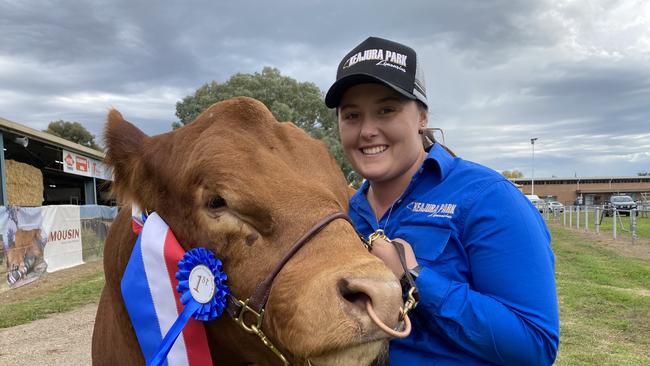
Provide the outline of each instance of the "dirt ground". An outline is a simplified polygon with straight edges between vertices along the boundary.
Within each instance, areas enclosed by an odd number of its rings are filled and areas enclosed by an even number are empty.
[[[0,329],[0,365],[91,365],[91,340],[97,304],[89,304],[69,312],[53,315],[48,318],[9,328]],[[0,304],[9,304],[21,302],[49,293],[66,285],[75,279],[84,277],[103,270],[101,261],[96,261],[53,273],[48,273],[36,281],[14,289],[0,288]]]
[[[612,250],[616,253],[622,256],[642,259],[646,260],[650,260],[650,241],[646,239],[645,240],[639,239],[636,243],[632,243],[631,239],[628,238],[624,239],[614,240],[606,234],[601,234],[598,236],[594,234],[584,234],[597,239],[593,240],[604,247]]]
[[[0,365],[91,365],[91,340],[97,304],[89,304],[70,312],[58,314],[26,324],[0,330]]]

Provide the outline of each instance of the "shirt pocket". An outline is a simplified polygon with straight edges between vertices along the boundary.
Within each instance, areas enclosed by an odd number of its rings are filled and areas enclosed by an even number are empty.
[[[418,260],[422,259],[429,262],[435,262],[443,252],[449,242],[451,234],[451,229],[434,227],[432,227],[418,233],[418,237],[413,239],[412,243],[416,243],[413,247],[415,255]]]

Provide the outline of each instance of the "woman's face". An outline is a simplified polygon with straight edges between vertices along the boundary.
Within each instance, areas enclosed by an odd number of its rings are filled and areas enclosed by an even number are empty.
[[[379,84],[368,83],[352,86],[344,93],[338,110],[339,130],[343,148],[351,164],[358,173],[371,182],[383,182],[398,178],[407,173],[414,174],[418,168],[425,153],[417,130],[427,127],[427,114],[419,109],[416,102],[405,98],[389,88]]]

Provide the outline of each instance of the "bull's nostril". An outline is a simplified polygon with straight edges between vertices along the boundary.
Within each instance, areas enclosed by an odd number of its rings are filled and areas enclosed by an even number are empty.
[[[351,275],[339,278],[336,283],[336,289],[338,293],[341,309],[358,328],[361,335],[385,338],[388,334],[377,326],[377,322],[372,320],[368,310],[368,304],[372,305],[374,316],[389,328],[395,328],[399,321],[400,308],[403,304],[401,296],[401,288],[391,272],[386,271],[374,276],[366,274],[362,276]]]
[[[371,302],[371,297],[363,291],[359,291],[358,289],[354,289],[350,287],[350,283],[345,279],[339,281],[338,287],[339,291],[342,298],[349,303],[362,310],[365,310],[366,302]]]
[[[344,295],[343,296],[344,299],[349,302],[359,307],[360,308],[365,309],[365,304],[370,301],[370,297],[366,294],[361,292],[354,292],[356,293],[351,293]]]

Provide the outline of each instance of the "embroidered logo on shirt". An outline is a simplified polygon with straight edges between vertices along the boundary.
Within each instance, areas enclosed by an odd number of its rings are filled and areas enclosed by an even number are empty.
[[[412,202],[407,206],[413,213],[429,213],[428,217],[436,217],[451,218],[455,212],[457,205],[449,203],[438,204],[417,202]]]

